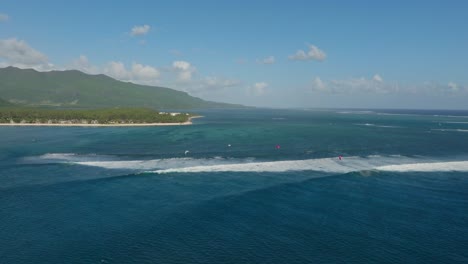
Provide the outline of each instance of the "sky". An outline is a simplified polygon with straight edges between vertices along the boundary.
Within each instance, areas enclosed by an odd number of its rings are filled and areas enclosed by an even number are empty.
[[[468,109],[468,1],[206,1],[122,1],[48,1],[0,0],[0,67],[14,66],[42,71],[75,69],[91,74],[105,74],[117,79],[142,84],[167,87],[187,92],[191,95],[208,100],[264,107],[293,108],[373,108]]]

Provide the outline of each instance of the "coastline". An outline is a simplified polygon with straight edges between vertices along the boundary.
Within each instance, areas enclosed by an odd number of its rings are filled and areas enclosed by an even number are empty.
[[[0,123],[0,126],[48,126],[71,127],[131,127],[154,126],[177,126],[192,125],[192,119],[196,118],[200,118],[204,116],[193,116],[188,119],[188,121],[179,123],[145,123],[123,124],[100,124],[78,123],[69,124],[63,123]]]

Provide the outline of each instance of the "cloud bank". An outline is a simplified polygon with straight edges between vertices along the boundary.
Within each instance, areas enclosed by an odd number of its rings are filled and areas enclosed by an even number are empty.
[[[449,96],[464,94],[468,94],[468,87],[464,87],[454,82],[449,82],[446,84],[442,84],[434,82],[427,82],[416,84],[406,84],[402,85],[397,82],[385,82],[383,78],[378,74],[376,74],[371,78],[362,77],[358,78],[338,79],[334,79],[327,81],[322,80],[320,77],[315,77],[312,81],[309,91],[316,93],[349,95],[368,94],[395,94],[418,95]]]

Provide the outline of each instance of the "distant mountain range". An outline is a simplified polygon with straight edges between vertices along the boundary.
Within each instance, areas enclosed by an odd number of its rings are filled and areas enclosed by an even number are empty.
[[[158,109],[182,109],[205,108],[241,108],[245,106],[207,101],[189,95],[188,93],[167,88],[143,85],[119,81],[105,75],[90,75],[76,70],[41,72],[31,69],[21,69],[13,67],[0,68],[0,106],[12,104],[23,106],[44,106],[66,108],[95,108],[118,107],[146,107]]]

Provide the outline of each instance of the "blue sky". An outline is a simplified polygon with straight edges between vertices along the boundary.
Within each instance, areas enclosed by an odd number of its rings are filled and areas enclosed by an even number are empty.
[[[163,86],[186,91],[195,96],[210,100],[270,107],[360,107],[411,108],[468,108],[468,1],[458,1],[240,1],[79,1],[75,2],[4,0],[0,8],[0,67],[11,65],[42,70],[57,70],[76,69],[93,74],[103,73],[124,81]]]

